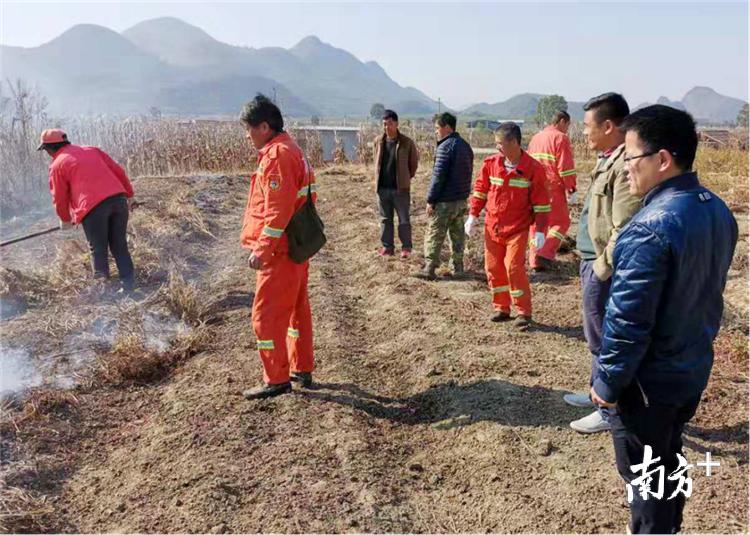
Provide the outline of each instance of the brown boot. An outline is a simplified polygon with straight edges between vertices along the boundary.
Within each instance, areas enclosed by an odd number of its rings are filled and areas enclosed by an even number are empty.
[[[424,280],[428,280],[432,281],[436,279],[435,267],[431,266],[425,266],[422,270],[415,275],[416,277]]]

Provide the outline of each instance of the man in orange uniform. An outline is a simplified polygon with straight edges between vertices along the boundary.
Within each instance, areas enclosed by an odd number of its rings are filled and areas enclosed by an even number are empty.
[[[548,229],[544,245],[541,249],[537,249],[534,244],[535,225],[532,225],[530,233],[530,252],[529,259],[531,268],[537,271],[542,271],[550,266],[570,225],[568,203],[575,204],[576,174],[571,144],[567,134],[570,124],[570,115],[565,111],[559,111],[554,115],[552,123],[532,137],[528,147],[529,154],[544,166],[551,200],[551,210],[548,220]]]
[[[242,247],[250,250],[249,266],[257,271],[255,294],[252,312],[253,326],[264,371],[264,385],[242,392],[246,399],[260,399],[291,392],[291,380],[299,381],[304,388],[312,385],[312,372],[314,367],[312,321],[307,289],[309,261],[299,264],[291,260],[288,253],[288,240],[284,231],[293,215],[306,201],[309,187],[314,192],[314,175],[301,150],[283,129],[283,119],[279,108],[268,98],[259,94],[242,109],[241,120],[246,130],[246,136],[258,151],[258,169],[252,176],[241,236]]]
[[[492,295],[493,307],[496,311],[491,320],[496,322],[510,320],[511,298],[518,314],[514,324],[521,330],[527,330],[531,322],[532,311],[530,287],[525,267],[527,237],[531,224],[535,223],[538,231],[535,236],[537,248],[542,248],[548,214],[551,210],[545,172],[542,166],[521,148],[521,132],[519,126],[511,122],[502,123],[494,135],[500,154],[486,159],[475,184],[468,218],[465,225],[466,234],[471,235],[482,209],[486,207],[485,226],[485,266]]]

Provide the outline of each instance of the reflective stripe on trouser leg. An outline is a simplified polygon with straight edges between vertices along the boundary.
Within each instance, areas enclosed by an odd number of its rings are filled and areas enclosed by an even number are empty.
[[[509,312],[511,303],[509,282],[507,272],[503,260],[506,253],[506,246],[504,240],[496,241],[490,237],[489,233],[485,228],[485,268],[492,298],[493,309]]]
[[[548,216],[548,222],[549,226],[544,246],[536,253],[550,260],[554,259],[561,242],[570,227],[570,223],[569,208],[567,203],[567,199],[564,187],[560,185],[550,186],[550,193],[552,209]]]
[[[297,298],[291,318],[287,342],[288,348],[290,371],[295,372],[314,372],[313,337],[313,326],[307,287],[309,268],[309,263],[305,263],[304,273],[301,282]]]
[[[274,258],[270,264],[257,272],[255,294],[252,313],[252,323],[258,343],[258,348],[263,365],[263,381],[268,384],[279,384],[289,381],[289,358],[287,350],[287,334],[307,264],[295,264],[285,254]]]
[[[528,235],[528,231],[522,231],[510,237],[506,241],[506,248],[504,260],[504,264],[507,271],[509,283],[511,288],[510,296],[518,313],[522,315],[531,316],[532,311],[531,302],[531,293],[525,264],[526,242]]]

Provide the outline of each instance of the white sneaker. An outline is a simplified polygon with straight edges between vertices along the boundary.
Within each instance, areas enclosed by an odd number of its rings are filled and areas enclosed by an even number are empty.
[[[572,394],[566,394],[562,397],[566,403],[572,406],[582,408],[593,408],[595,405],[591,400],[588,394]]]
[[[610,425],[601,415],[598,410],[596,410],[587,416],[570,423],[570,427],[579,433],[590,434],[610,430]]]

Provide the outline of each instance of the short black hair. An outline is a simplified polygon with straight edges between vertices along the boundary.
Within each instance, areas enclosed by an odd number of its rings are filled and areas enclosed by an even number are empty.
[[[54,143],[50,143],[44,144],[44,148],[48,149],[55,153],[63,147],[72,143],[66,139],[65,140],[60,142]]]
[[[442,127],[450,126],[452,130],[456,130],[457,119],[454,115],[448,112],[443,112],[434,116],[434,122],[435,122]]]
[[[551,124],[557,124],[561,121],[565,121],[570,122],[571,118],[567,111],[563,110],[560,110],[555,112],[553,116]]]
[[[612,121],[615,125],[619,125],[630,112],[628,104],[622,95],[613,92],[609,92],[594,97],[587,101],[583,108],[586,111],[594,111],[594,119],[598,125],[607,120]]]
[[[520,145],[522,137],[521,130],[518,124],[511,122],[503,122],[495,131],[495,136],[500,137],[503,139],[515,139]]]
[[[694,161],[698,143],[695,121],[689,113],[664,105],[652,105],[638,110],[626,117],[619,128],[624,133],[633,130],[644,144],[647,152],[654,152],[664,149],[671,153],[677,166],[683,171],[690,171]]]
[[[266,121],[270,128],[276,132],[282,132],[284,124],[282,115],[280,110],[272,100],[259,92],[254,99],[244,105],[240,115],[240,120],[244,123],[251,126],[257,126]]]
[[[386,109],[383,114],[382,116],[382,120],[392,119],[394,122],[398,122],[398,116],[396,112],[390,109]]]

